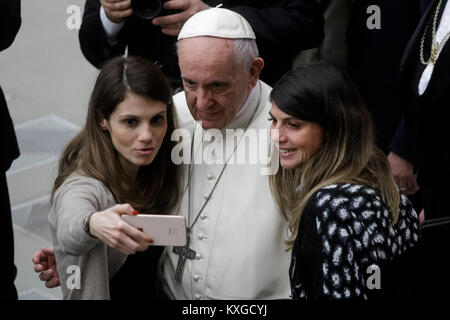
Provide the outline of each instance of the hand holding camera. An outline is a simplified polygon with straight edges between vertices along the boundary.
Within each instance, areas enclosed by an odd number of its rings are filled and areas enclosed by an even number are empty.
[[[115,22],[113,23],[118,23],[122,22],[125,18],[129,17],[133,12],[131,5],[131,0],[100,0],[100,2],[105,11],[106,15],[110,21]]]
[[[167,10],[173,10],[178,13],[167,15],[162,15],[158,17],[153,20],[153,24],[161,27],[164,34],[174,36],[178,35],[184,23],[193,15],[198,12],[209,8],[209,5],[200,0],[168,0],[163,4],[163,8]]]
[[[161,27],[162,33],[173,36],[177,36],[185,22],[193,15],[198,12],[210,8],[207,4],[200,0],[99,0],[109,20],[115,23],[119,23],[134,13],[141,18],[146,19],[153,19],[153,24]]]

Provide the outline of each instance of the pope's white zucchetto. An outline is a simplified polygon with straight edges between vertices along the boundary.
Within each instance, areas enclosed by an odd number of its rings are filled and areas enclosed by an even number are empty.
[[[198,12],[186,21],[179,33],[178,40],[195,37],[205,36],[209,36],[230,39],[256,39],[255,35],[250,25],[245,18],[244,18],[239,14],[230,10],[222,8],[211,8]]]

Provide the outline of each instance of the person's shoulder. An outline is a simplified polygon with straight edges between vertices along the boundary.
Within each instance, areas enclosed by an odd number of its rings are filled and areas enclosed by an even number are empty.
[[[90,177],[82,172],[80,171],[76,171],[69,175],[63,183],[62,186],[78,184],[100,185],[104,185],[103,184],[100,180]]]
[[[350,208],[354,205],[355,195],[358,195],[362,189],[362,186],[347,184],[334,183],[322,187],[313,193],[309,199],[302,214],[303,228],[313,228],[318,235],[322,236],[329,241],[337,242],[346,241],[350,238],[352,234],[349,229],[357,219],[355,215],[355,211]],[[364,201],[360,199],[358,205],[364,206]]]
[[[303,214],[305,217],[313,215],[320,215],[326,218],[330,215],[330,211],[333,211],[340,207],[349,200],[341,196],[339,184],[331,184],[322,187],[314,192],[309,199],[305,207]]]
[[[312,194],[303,212],[302,218],[315,228],[316,232],[330,241],[337,242],[346,242],[361,234],[365,230],[364,226],[372,228],[376,226],[370,226],[384,213],[383,204],[377,190],[363,185],[346,183],[334,183],[322,187]]]
[[[346,183],[347,184],[339,183],[334,183],[322,187],[315,192],[310,198],[316,200],[316,205],[320,207],[327,205],[331,207],[331,208],[335,208],[343,204],[348,203],[355,197],[362,196],[366,195],[368,198],[377,196],[376,190],[367,187],[362,185]]]
[[[363,211],[367,215],[376,208],[382,208],[383,204],[378,192],[374,189],[363,185],[346,183],[335,183],[323,187],[319,189],[313,194],[308,202],[309,209],[319,210],[329,212],[335,212],[345,220],[350,216],[350,212]]]
[[[66,179],[56,191],[55,194],[55,199],[59,198],[59,197],[68,195],[73,196],[76,194],[82,195],[81,194],[89,195],[89,194],[97,198],[101,198],[102,196],[111,197],[111,193],[107,187],[99,180],[88,176],[78,171],[73,173],[69,176]]]

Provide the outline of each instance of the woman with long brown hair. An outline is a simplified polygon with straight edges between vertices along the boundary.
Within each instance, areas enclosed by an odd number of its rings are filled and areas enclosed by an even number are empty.
[[[329,63],[322,62],[291,71],[280,80],[271,92],[272,108],[270,112],[271,128],[271,137],[279,150],[280,170],[270,178],[271,188],[280,210],[289,220],[289,232],[288,247],[292,249],[290,275],[293,299],[364,299],[389,293],[390,281],[383,281],[383,288],[378,288],[379,283],[367,283],[372,270],[381,270],[382,280],[387,280],[387,265],[393,260],[402,255],[417,244],[419,223],[417,215],[407,198],[400,194],[394,181],[385,154],[375,146],[371,119],[356,89],[348,76]]]
[[[157,265],[163,247],[149,247],[152,241],[149,236],[125,223],[120,216],[124,214],[150,213],[159,214],[168,212],[178,201],[181,192],[179,170],[170,159],[172,147],[171,135],[177,124],[170,86],[160,70],[152,63],[136,57],[119,57],[111,60],[103,67],[96,82],[91,96],[85,128],[68,144],[61,157],[58,174],[53,188],[49,218],[52,234],[58,273],[61,278],[61,285],[64,299],[94,299],[154,297]],[[79,282],[71,281],[70,274],[79,269]]]

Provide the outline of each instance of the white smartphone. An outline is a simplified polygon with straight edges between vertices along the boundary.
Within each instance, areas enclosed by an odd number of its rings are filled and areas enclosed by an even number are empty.
[[[170,215],[161,215],[139,214],[135,216],[127,215],[121,215],[123,220],[132,226],[137,228],[148,235],[153,239],[152,245],[159,246],[186,246],[186,224],[184,216]]]

